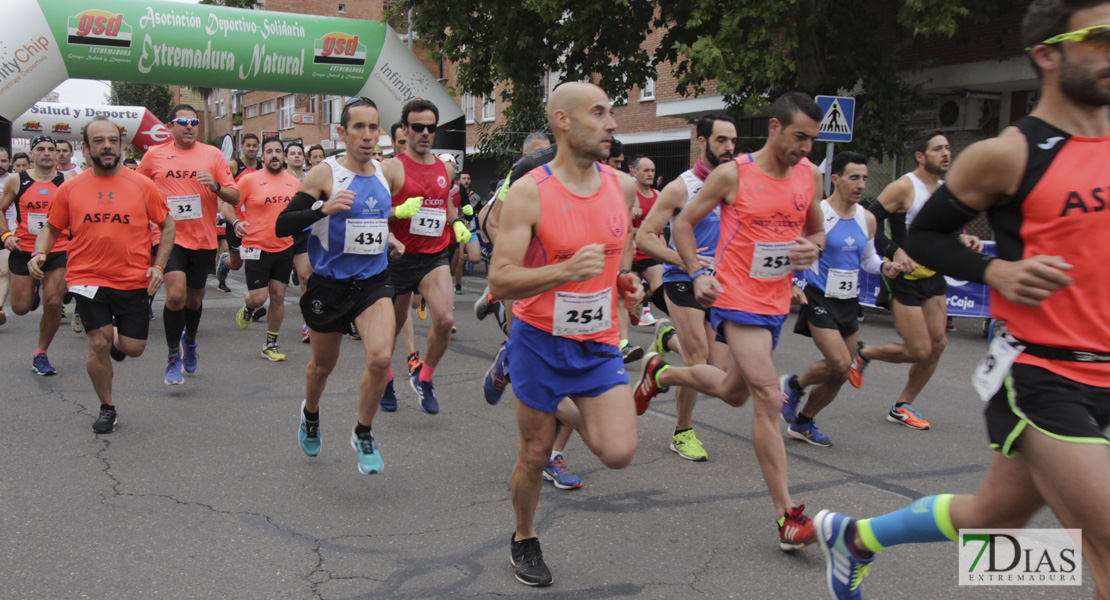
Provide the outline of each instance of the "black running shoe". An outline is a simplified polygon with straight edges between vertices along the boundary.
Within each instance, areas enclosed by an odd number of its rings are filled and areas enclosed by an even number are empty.
[[[110,433],[114,431],[118,420],[118,416],[114,407],[104,407],[103,404],[97,419],[92,426],[95,433],[100,434]]]
[[[537,587],[543,587],[550,586],[553,582],[552,576],[543,559],[540,543],[537,538],[531,538],[519,541],[512,540],[515,534],[511,537],[511,563],[514,568],[516,579],[525,585]]]

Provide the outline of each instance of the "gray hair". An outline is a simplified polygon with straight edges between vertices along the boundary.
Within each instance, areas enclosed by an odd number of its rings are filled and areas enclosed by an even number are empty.
[[[542,132],[533,132],[528,134],[524,140],[522,146],[522,152],[527,152],[532,143],[541,141],[547,144],[550,144],[550,140],[546,134]]]

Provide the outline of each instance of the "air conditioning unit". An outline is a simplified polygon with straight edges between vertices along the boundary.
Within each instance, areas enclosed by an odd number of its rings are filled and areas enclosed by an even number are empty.
[[[941,130],[950,131],[977,130],[981,128],[984,120],[988,115],[989,110],[984,99],[972,97],[951,96],[940,98],[938,102],[936,128]]]

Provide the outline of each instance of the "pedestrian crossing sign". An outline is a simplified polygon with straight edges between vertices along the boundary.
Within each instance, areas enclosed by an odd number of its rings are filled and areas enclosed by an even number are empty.
[[[815,100],[823,112],[823,117],[820,123],[819,134],[815,141],[836,142],[851,142],[854,123],[854,111],[855,99],[850,97],[824,96],[816,96]]]

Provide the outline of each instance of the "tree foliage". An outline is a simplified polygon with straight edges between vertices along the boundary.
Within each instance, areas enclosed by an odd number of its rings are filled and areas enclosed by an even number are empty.
[[[428,0],[403,0],[399,9],[415,8],[413,25],[424,43],[459,65],[458,84],[465,91],[488,95],[498,83],[514,83],[502,97],[515,105],[531,94],[531,85],[549,71],[559,73],[563,80],[582,80],[600,74],[599,84],[613,97],[620,97],[660,69],[673,69],[680,94],[689,96],[707,93],[706,82],[715,81],[732,113],[752,115],[764,109],[770,99],[794,89],[815,95],[849,93],[857,98],[856,150],[876,155],[899,151],[898,130],[906,103],[916,99],[919,90],[902,79],[899,61],[907,47],[932,40],[960,36],[970,24],[1028,4],[1027,0],[836,0],[582,0],[573,4],[551,0],[457,0],[447,3]],[[645,37],[654,28],[664,33],[652,57],[645,47]]]
[[[126,106],[144,106],[159,119],[166,119],[173,106],[173,95],[168,85],[113,81],[111,85],[112,91],[106,100],[111,104]]]

